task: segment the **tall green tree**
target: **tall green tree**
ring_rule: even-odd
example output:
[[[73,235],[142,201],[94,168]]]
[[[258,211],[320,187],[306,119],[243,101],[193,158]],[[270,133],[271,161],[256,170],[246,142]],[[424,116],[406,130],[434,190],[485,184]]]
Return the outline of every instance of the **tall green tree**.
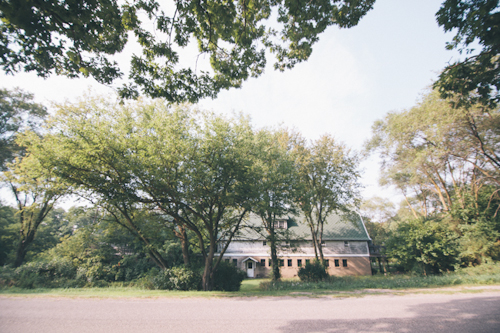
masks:
[[[130,163],[130,155],[137,153],[132,137],[134,129],[133,119],[135,111],[132,106],[122,106],[103,100],[89,98],[88,100],[73,104],[60,105],[55,116],[51,120],[47,129],[48,133],[42,139],[30,132],[24,138],[29,152],[38,158],[44,168],[55,174],[73,187],[77,194],[105,210],[114,221],[128,230],[143,243],[153,261],[160,267],[164,269],[169,266],[168,262],[163,258],[155,241],[155,232],[148,227],[150,220],[144,215],[150,210],[139,201],[135,179]],[[137,107],[153,107],[139,103]],[[156,107],[161,108],[161,104],[157,103]]]
[[[344,28],[352,27],[371,9],[375,0],[275,1],[265,0],[224,1],[216,0],[194,1],[177,0],[164,3],[153,0],[136,0],[124,2],[113,0],[58,1],[28,2],[24,0],[14,0],[0,2],[0,64],[5,72],[32,71],[43,77],[55,74],[71,77],[90,76],[107,85],[124,76],[113,56],[122,52],[129,39],[137,40],[143,54],[134,54],[130,60],[131,69],[128,75],[128,82],[119,90],[122,97],[135,97],[141,92],[151,97],[162,97],[171,102],[196,101],[204,97],[215,97],[220,90],[239,86],[248,78],[258,76],[263,72],[266,62],[266,50],[276,54],[275,68],[283,70],[308,59],[312,51],[312,46],[327,27],[334,25]],[[197,44],[200,55],[209,55],[212,72],[196,71],[196,62],[182,68],[179,51],[192,42]],[[272,12],[276,13],[277,21],[270,20]]]
[[[357,155],[351,152],[344,144],[336,142],[332,136],[324,135],[309,145],[304,140],[298,141],[296,145],[296,153],[298,154],[300,179],[302,186],[302,192],[298,198],[297,203],[304,215],[311,231],[316,258],[322,262],[324,261],[322,246],[324,225],[328,216],[336,212],[353,210],[358,205],[359,197],[359,174],[358,167],[359,161]]]
[[[269,244],[271,253],[272,269],[272,279],[276,280],[280,279],[279,261],[277,252],[279,241],[284,238],[283,229],[278,228],[276,221],[281,218],[285,217],[296,212],[295,204],[295,200],[298,193],[299,181],[297,166],[295,159],[292,153],[291,139],[288,131],[282,129],[277,131],[263,130],[259,131],[256,136],[256,145],[257,153],[254,168],[258,178],[255,201],[252,204],[252,212],[261,218]]]
[[[54,175],[43,168],[38,160],[34,156],[28,155],[18,160],[8,168],[11,169],[3,173],[2,180],[7,183],[15,199],[17,208],[16,214],[20,225],[19,236],[14,265],[18,268],[24,261],[26,254],[34,240],[40,225],[45,219],[54,207],[55,203],[63,196],[68,193],[68,186]]]
[[[258,181],[252,169],[254,151],[253,142],[253,131],[246,118],[227,119],[210,113],[203,112],[196,115],[191,115],[186,119],[182,117],[163,126],[154,126],[155,130],[145,133],[141,149],[144,153],[135,169],[141,191],[145,194],[141,200],[155,205],[161,210],[173,218],[175,222],[184,226],[193,232],[204,262],[202,281],[203,290],[209,290],[213,288],[214,275],[230,242],[241,226],[244,218],[250,210],[252,198],[255,194],[254,184]],[[219,251],[219,257],[214,255]]]
[[[88,100],[79,104],[62,106],[50,123],[49,132],[43,139],[30,144],[29,151],[40,159],[44,167],[53,172],[79,190],[81,194],[95,200],[113,216],[117,223],[127,228],[143,241],[151,256],[161,268],[166,268],[168,264],[153,241],[154,232],[167,229],[180,232],[182,228],[188,228],[193,233],[204,261],[203,288],[209,291],[213,285],[213,275],[227,246],[239,228],[244,217],[248,213],[256,179],[252,173],[253,139],[253,130],[245,118],[228,119],[209,113],[192,111],[186,106],[169,108],[164,101],[149,102],[141,101],[120,105],[101,100]],[[161,212],[171,218],[144,220],[144,213],[157,214]],[[221,256],[214,256],[221,246]],[[36,139],[32,134],[30,140]]]
[[[434,91],[424,97],[422,101],[412,109],[401,112],[389,113],[384,120],[376,122],[373,127],[374,135],[367,145],[368,149],[379,152],[383,162],[383,183],[397,186],[405,196],[408,205],[414,216],[427,216],[441,212],[450,212],[454,206],[465,209],[467,196],[477,198],[484,186],[492,186],[496,188],[500,185],[500,159],[498,153],[498,147],[500,138],[498,109],[486,109],[479,105],[462,108],[451,107],[448,100],[441,99],[438,92]],[[417,199],[417,207],[413,205],[411,198]]]
[[[385,119],[374,124],[374,135],[367,147],[379,152],[383,162],[382,179],[383,183],[399,188],[405,197],[405,206],[413,214],[412,218],[405,217],[399,212],[399,219],[407,223],[411,220],[427,220],[440,221],[448,229],[456,233],[457,239],[455,251],[460,263],[465,265],[480,263],[489,258],[497,257],[496,252],[500,227],[499,222],[500,201],[498,148],[500,143],[499,118],[498,108],[487,108],[481,104],[454,107],[450,105],[450,100],[442,99],[438,91],[432,91],[423,98],[421,102],[412,109],[388,114]]]

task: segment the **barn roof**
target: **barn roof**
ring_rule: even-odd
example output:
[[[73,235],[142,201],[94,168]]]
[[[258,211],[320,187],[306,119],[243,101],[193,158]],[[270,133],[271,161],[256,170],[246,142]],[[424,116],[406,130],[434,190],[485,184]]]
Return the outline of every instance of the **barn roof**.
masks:
[[[354,213],[344,213],[340,214],[331,214],[326,220],[324,226],[323,237],[323,241],[334,240],[352,241],[356,240],[363,241],[369,241],[370,239],[362,220],[358,214]],[[275,229],[288,234],[290,240],[312,240],[310,229],[306,222],[305,216],[301,215],[298,216],[290,215],[279,219],[287,221],[287,229]],[[266,231],[263,227],[262,219],[254,214],[250,214],[245,221],[244,225],[235,237],[235,240],[264,240],[266,235]]]

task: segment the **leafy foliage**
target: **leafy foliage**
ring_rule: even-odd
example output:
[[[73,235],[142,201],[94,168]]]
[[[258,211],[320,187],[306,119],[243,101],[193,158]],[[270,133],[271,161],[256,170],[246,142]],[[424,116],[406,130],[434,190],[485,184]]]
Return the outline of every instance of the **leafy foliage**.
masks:
[[[280,267],[277,254],[279,241],[286,237],[286,233],[275,227],[276,220],[280,218],[296,212],[295,202],[298,192],[300,186],[297,165],[292,152],[291,137],[293,134],[283,129],[274,131],[268,130],[260,130],[255,136],[256,154],[253,165],[256,176],[259,180],[255,189],[255,197],[251,206],[252,211],[261,218],[265,231],[262,233],[269,243],[272,266],[272,279],[277,281],[280,277]]]
[[[445,271],[452,270],[457,262],[458,251],[457,244],[457,234],[440,221],[420,219],[415,219],[408,221],[400,222],[395,230],[387,242],[388,254],[390,257],[396,259],[405,271],[413,271],[425,274],[437,274]]]
[[[11,91],[4,89],[0,89],[0,169],[5,171],[6,163],[13,162],[14,157],[22,155],[22,149],[16,144],[15,139],[18,133],[28,127],[31,131],[37,131],[47,113],[46,108],[32,101],[34,96],[17,88]]]
[[[383,160],[382,183],[395,186],[404,195],[405,200],[396,220],[400,220],[392,240],[393,252],[406,270],[418,262],[417,268],[421,271],[440,271],[448,269],[454,264],[473,265],[498,257],[498,245],[500,226],[499,212],[500,208],[500,160],[497,153],[500,140],[498,109],[488,109],[478,105],[458,108],[450,106],[449,101],[441,99],[435,91],[424,97],[421,103],[412,109],[397,113],[390,113],[384,120],[375,123],[373,139],[367,145],[369,149],[378,150]],[[433,262],[433,257],[442,259],[442,265]],[[444,229],[434,230],[433,224],[438,224]],[[435,231],[437,238],[427,237]],[[456,242],[447,242],[454,237]],[[415,239],[411,243],[404,239]],[[400,238],[401,233],[409,236]],[[433,253],[435,247],[441,250]],[[422,227],[421,234],[416,231]],[[443,258],[442,253],[449,253]]]
[[[311,262],[306,262],[306,265],[298,270],[298,276],[301,281],[308,282],[316,282],[321,281],[327,279],[329,275],[326,270],[326,267],[319,261],[315,260]]]
[[[295,198],[295,202],[304,215],[311,232],[316,259],[322,261],[324,260],[322,247],[323,227],[327,217],[335,212],[350,211],[359,205],[359,157],[342,143],[337,142],[331,135],[323,135],[316,141],[309,143],[299,137],[294,144],[294,152],[298,161],[298,168],[300,188]]]
[[[17,221],[15,217],[15,209],[0,204],[0,267],[10,262],[13,262],[14,259],[17,240],[17,234],[18,230]]]
[[[153,275],[151,279],[151,283],[154,289],[169,290],[199,290],[201,286],[201,276],[196,272],[188,268],[180,267],[172,267],[174,268],[159,271],[157,274]]]
[[[436,15],[437,20],[446,32],[450,31],[457,32],[452,42],[447,45],[448,49],[458,48],[461,53],[472,54],[462,61],[458,61],[446,67],[440,75],[439,79],[434,85],[440,92],[442,97],[446,98],[453,97],[458,98],[453,103],[458,106],[469,105],[478,103],[494,108],[500,100],[500,69],[498,65],[500,50],[500,17],[498,0],[445,0]],[[478,44],[480,48],[479,52],[475,52],[474,47]]]
[[[0,285],[11,286],[28,289],[41,288],[81,287],[86,283],[82,280],[75,279],[76,275],[76,269],[69,259],[55,258],[49,261],[33,261],[14,269],[7,266],[1,269]]]
[[[266,50],[276,54],[277,60],[275,68],[283,70],[309,58],[312,51],[312,46],[327,27],[334,25],[344,28],[352,27],[371,9],[375,0],[325,0],[309,2],[258,0],[234,1],[196,1],[174,0],[166,4],[153,0],[137,0],[121,3],[115,0],[56,1],[52,0],[28,4],[25,0],[0,2],[0,64],[7,73],[35,71],[39,76],[46,77],[54,73],[71,77],[90,76],[102,83],[109,84],[124,75],[112,56],[122,52],[132,34],[142,49],[142,55],[133,55],[130,60],[129,82],[120,89],[122,97],[136,97],[140,91],[151,97],[162,97],[171,102],[196,101],[204,97],[215,97],[220,90],[239,86],[250,76],[260,76],[266,64]],[[178,51],[192,42],[196,42],[200,55],[209,54],[212,73],[193,70],[196,64],[182,68]],[[272,11],[277,14],[277,22],[270,20]]]
[[[214,273],[214,290],[227,291],[237,291],[240,289],[241,283],[246,277],[246,273],[235,266],[233,264],[222,261],[217,267]]]

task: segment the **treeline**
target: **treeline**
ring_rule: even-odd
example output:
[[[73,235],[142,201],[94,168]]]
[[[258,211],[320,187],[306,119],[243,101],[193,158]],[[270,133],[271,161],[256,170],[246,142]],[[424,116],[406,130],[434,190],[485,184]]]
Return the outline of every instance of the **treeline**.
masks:
[[[417,106],[401,112],[392,112],[373,125],[373,136],[366,146],[368,151],[378,153],[382,161],[382,173],[381,184],[396,188],[404,199],[398,212],[389,202],[379,199],[373,199],[365,204],[365,213],[381,224],[367,224],[378,241],[387,247],[387,255],[396,260],[401,269],[419,271],[425,273],[436,273],[462,266],[476,265],[488,261],[500,259],[500,115],[499,108],[476,104],[461,105],[452,99],[443,100],[436,91],[426,94]]]
[[[278,245],[283,236],[274,225],[274,220],[287,214],[303,213],[312,232],[318,260],[322,260],[322,225],[329,214],[354,207],[359,200],[358,187],[358,156],[326,134],[314,142],[306,141],[299,133],[285,129],[254,129],[244,116],[225,117],[209,112],[201,111],[190,105],[170,106],[162,100],[120,103],[107,99],[90,97],[83,101],[58,106],[55,114],[47,118],[43,127],[16,132],[15,144],[20,148],[12,155],[13,163],[7,163],[2,178],[16,199],[19,236],[13,263],[16,268],[25,261],[39,229],[47,220],[56,202],[69,195],[77,196],[101,215],[99,226],[105,233],[111,225],[125,233],[141,246],[142,252],[163,272],[180,265],[165,252],[166,241],[179,244],[183,267],[202,266],[202,290],[213,290],[218,268],[223,264],[222,257],[229,243],[245,225],[245,217],[252,212],[261,218],[263,226],[261,230],[269,241],[274,270],[272,277],[279,280]],[[105,240],[96,243],[112,245],[118,243]]]

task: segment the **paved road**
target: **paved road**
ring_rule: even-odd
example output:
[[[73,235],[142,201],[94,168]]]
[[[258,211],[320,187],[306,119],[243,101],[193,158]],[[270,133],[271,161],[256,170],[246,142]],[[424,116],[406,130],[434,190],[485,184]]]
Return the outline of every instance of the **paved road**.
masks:
[[[322,298],[272,298],[172,299],[168,298],[150,299],[79,299],[57,298],[0,298],[0,333],[23,332],[51,333],[64,332],[117,332],[122,333],[135,332],[235,332],[388,332],[500,332],[500,292],[487,292],[476,294],[417,294],[401,296],[390,295],[340,299]]]

